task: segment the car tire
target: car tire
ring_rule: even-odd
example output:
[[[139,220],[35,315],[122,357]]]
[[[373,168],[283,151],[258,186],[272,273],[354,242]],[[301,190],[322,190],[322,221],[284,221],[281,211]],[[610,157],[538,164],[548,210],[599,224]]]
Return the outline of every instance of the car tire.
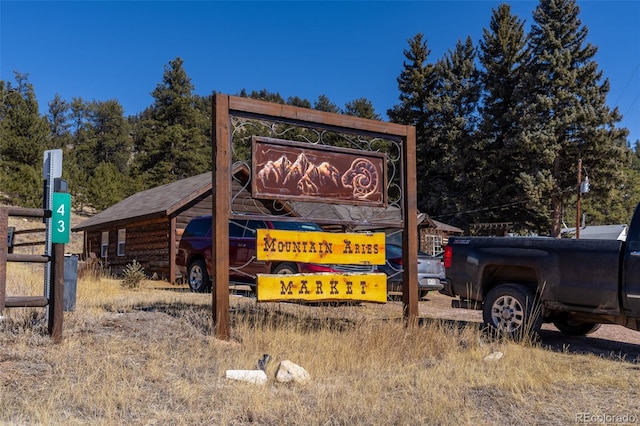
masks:
[[[211,291],[211,282],[204,261],[200,259],[197,259],[190,264],[188,268],[187,279],[191,291],[198,293],[205,293]]]
[[[275,266],[272,271],[272,274],[294,274],[298,273],[298,269],[296,265],[294,263],[284,262],[286,263],[281,263]]]
[[[561,318],[556,318],[553,322],[554,326],[563,334],[571,336],[584,336],[592,333],[596,331],[600,328],[601,324],[597,323],[593,323],[585,322],[573,319],[569,315]]]
[[[518,340],[530,338],[534,341],[538,338],[543,319],[541,305],[537,303],[534,291],[527,286],[512,284],[504,284],[496,287],[489,292],[483,302],[483,321],[488,330],[498,336]]]

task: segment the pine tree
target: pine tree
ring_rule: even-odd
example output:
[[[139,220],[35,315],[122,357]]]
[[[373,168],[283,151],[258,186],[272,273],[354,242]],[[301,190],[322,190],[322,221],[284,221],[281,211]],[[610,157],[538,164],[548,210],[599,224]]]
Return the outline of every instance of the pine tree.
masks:
[[[70,107],[69,103],[61,98],[59,94],[56,94],[53,100],[47,104],[49,108],[47,117],[54,148],[65,148],[71,143],[70,139],[71,135],[70,133],[71,125],[69,118]]]
[[[522,231],[524,222],[515,218],[527,218],[529,214],[524,201],[521,187],[516,183],[523,166],[529,160],[519,152],[516,142],[518,131],[518,121],[519,87],[523,78],[523,65],[525,57],[526,39],[523,21],[511,14],[511,7],[507,4],[503,4],[493,11],[489,27],[483,30],[483,37],[479,45],[479,60],[483,67],[480,78],[484,95],[482,104],[479,109],[481,120],[478,138],[482,144],[483,152],[482,157],[486,160],[481,171],[484,176],[483,183],[480,189],[484,202],[475,216],[478,222],[512,222],[516,231]]]
[[[243,88],[238,96],[243,97],[247,97],[252,99],[261,100],[267,102],[275,103],[280,104],[285,104],[286,102],[279,93],[272,93],[264,89],[257,91],[252,91],[251,93],[247,93]]]
[[[344,114],[351,116],[375,120],[379,120],[382,118],[375,111],[372,102],[365,98],[359,98],[345,104]]]
[[[341,113],[340,108],[335,104],[331,102],[327,96],[323,94],[319,96],[317,100],[314,102],[313,109],[326,112],[337,113]]]
[[[194,87],[184,68],[182,59],[176,58],[165,67],[162,81],[151,94],[155,100],[147,118],[142,119],[135,131],[137,153],[135,170],[143,179],[145,187],[153,187],[188,177],[211,170],[212,146],[206,135],[210,135],[210,121],[198,107],[200,103],[199,98],[192,94]]]
[[[44,151],[51,148],[48,125],[46,119],[39,115],[38,105],[33,87],[28,81],[28,75],[15,73],[16,88],[9,82],[0,81],[0,180],[3,184],[1,189],[9,203],[24,207],[42,207],[42,166]]]
[[[128,174],[128,168],[132,147],[132,143],[129,137],[129,126],[127,122],[124,118],[124,110],[117,100],[111,100],[109,101],[92,103],[90,112],[91,114],[91,134],[90,138],[94,141],[93,145],[93,154],[96,164],[105,163],[110,163],[114,165],[121,174]]]
[[[287,105],[298,107],[311,109],[311,103],[309,100],[301,98],[300,98],[296,96],[294,97],[289,97],[287,100]]]
[[[576,198],[576,165],[579,159],[592,171],[591,180],[597,183],[598,191],[603,199],[609,196],[611,188],[617,187],[623,179],[619,172],[625,165],[627,130],[615,128],[620,119],[618,111],[608,109],[605,100],[610,87],[607,79],[601,84],[602,74],[594,60],[597,48],[586,42],[587,30],[578,18],[579,8],[574,0],[541,0],[533,15],[535,23],[532,27],[528,46],[529,60],[526,66],[527,74],[522,99],[522,108],[519,112],[521,131],[519,143],[522,151],[529,159],[526,172],[521,175],[520,182],[531,201],[530,208],[539,214],[534,224],[541,231],[548,228],[552,236],[559,236],[565,207]]]
[[[42,163],[44,150],[49,149],[48,127],[46,119],[39,115],[39,109],[33,87],[28,81],[28,75],[16,73],[17,87],[13,87],[10,82],[2,82],[3,89],[0,93],[2,100],[1,120],[2,142],[0,146],[0,158],[6,162],[13,162],[19,164],[36,165]]]
[[[461,225],[469,221],[469,212],[474,210],[484,201],[479,191],[484,181],[484,162],[482,142],[475,137],[478,124],[477,111],[480,95],[479,74],[475,66],[476,50],[470,37],[463,42],[459,41],[453,50],[448,52],[436,67],[438,82],[436,92],[434,130],[432,146],[438,147],[437,153],[432,160],[433,166],[428,172],[428,180],[423,183],[431,189],[426,196],[430,210],[452,218],[451,224]]]
[[[430,178],[433,174],[435,169],[436,159],[442,155],[443,148],[438,146],[434,138],[436,117],[435,112],[437,99],[437,76],[435,66],[427,62],[430,51],[427,46],[427,41],[423,39],[423,35],[419,33],[409,40],[409,48],[404,50],[405,61],[403,65],[403,69],[397,80],[400,93],[399,97],[400,103],[387,111],[388,116],[392,122],[403,124],[412,125],[416,128],[416,168],[418,179],[417,189],[418,209],[429,214],[438,213],[436,205],[432,203],[428,196],[439,189],[433,187]]]
[[[88,193],[88,198],[93,206],[98,210],[103,210],[118,202],[130,194],[129,192],[130,186],[128,177],[121,172],[114,163],[108,162],[101,162],[96,168],[88,181],[87,189]]]

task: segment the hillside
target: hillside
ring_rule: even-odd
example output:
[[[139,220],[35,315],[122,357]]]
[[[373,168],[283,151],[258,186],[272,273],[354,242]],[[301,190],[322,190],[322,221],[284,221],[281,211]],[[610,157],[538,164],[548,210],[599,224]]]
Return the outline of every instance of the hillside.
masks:
[[[17,234],[14,239],[14,244],[30,243],[35,245],[15,247],[14,253],[33,254],[44,253],[45,225],[42,219],[36,218],[8,217],[8,227],[14,227],[16,231],[35,230],[42,230],[42,232],[38,232],[22,234]],[[70,237],[70,241],[65,248],[65,253],[81,255],[83,249],[83,244],[84,232],[75,233],[71,232]],[[71,219],[71,224],[72,228],[87,219],[87,215],[79,215],[72,212]]]

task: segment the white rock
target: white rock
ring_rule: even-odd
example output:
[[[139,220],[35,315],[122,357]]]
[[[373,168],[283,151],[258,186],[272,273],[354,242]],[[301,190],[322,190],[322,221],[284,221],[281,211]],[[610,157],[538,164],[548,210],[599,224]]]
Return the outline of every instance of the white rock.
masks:
[[[502,358],[504,353],[497,351],[487,355],[484,359],[484,361],[489,362],[496,361]]]
[[[305,384],[310,380],[310,376],[308,372],[302,367],[288,360],[283,360],[280,364],[278,370],[276,374],[276,380],[281,383],[294,382],[301,384]]]
[[[226,370],[226,378],[234,380],[244,381],[256,384],[265,384],[267,381],[267,376],[265,372],[261,370]]]

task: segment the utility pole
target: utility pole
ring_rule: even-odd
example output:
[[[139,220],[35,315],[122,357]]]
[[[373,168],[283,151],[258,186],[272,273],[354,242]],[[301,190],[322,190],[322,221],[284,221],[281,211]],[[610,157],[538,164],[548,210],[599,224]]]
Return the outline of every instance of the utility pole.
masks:
[[[582,176],[583,174],[582,160],[580,158],[578,161],[577,191],[576,218],[576,239],[580,239],[581,215],[581,194],[589,192],[589,181],[588,176],[585,169],[585,173],[584,181]]]

